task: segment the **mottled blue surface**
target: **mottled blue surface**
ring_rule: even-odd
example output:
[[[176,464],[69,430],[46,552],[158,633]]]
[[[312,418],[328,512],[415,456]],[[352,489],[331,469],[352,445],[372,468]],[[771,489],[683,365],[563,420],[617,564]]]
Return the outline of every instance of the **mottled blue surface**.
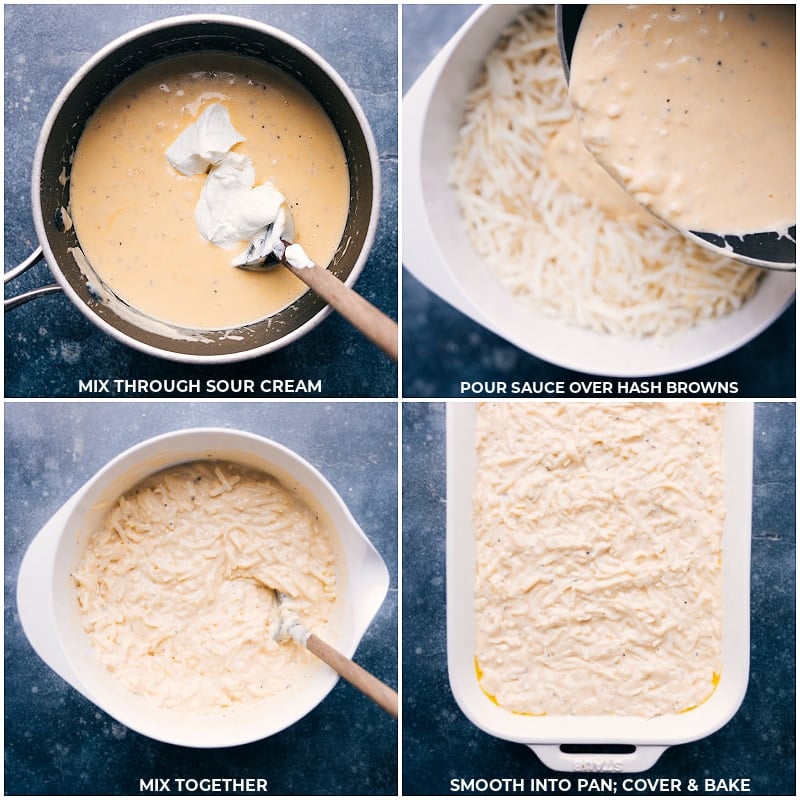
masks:
[[[103,713],[51,671],[32,650],[20,626],[15,600],[17,572],[27,544],[66,500],[113,457],[132,445],[163,432],[198,426],[221,426],[249,431],[278,441],[315,465],[332,484],[389,567],[390,592],[356,652],[356,661],[397,688],[397,415],[395,403],[113,403],[6,403],[5,430],[5,793],[11,795],[138,795],[140,777],[259,777],[268,779],[269,795],[392,795],[397,787],[397,722],[343,680],[308,716],[286,730],[260,742],[228,749],[197,750],[158,743],[124,727]]]
[[[569,381],[587,376],[554,365],[530,355],[479,325],[431,292],[404,269],[402,274],[403,342],[402,392],[405,397],[428,398],[460,397],[460,381],[560,380]],[[795,359],[796,347],[795,307],[794,303],[767,330],[739,350],[705,366],[664,377],[690,381],[705,380],[738,381],[740,397],[789,399],[795,397]],[[405,94],[441,48],[478,6],[472,5],[409,4],[402,7],[402,89]]]
[[[37,246],[30,200],[31,168],[34,149],[46,114],[64,84],[99,48],[125,32],[153,20],[203,10],[248,17],[280,28],[317,50],[349,84],[363,108],[375,135],[381,164],[382,192],[381,215],[375,243],[355,290],[397,320],[397,8],[392,5],[222,5],[218,6],[65,4],[59,5],[14,5],[5,7],[5,269],[22,261]],[[78,380],[93,378],[237,377],[322,379],[324,397],[396,397],[397,367],[339,316],[334,313],[301,340],[275,353],[228,367],[181,366],[129,349],[100,331],[76,309],[61,292],[41,298],[5,314],[5,395],[11,397],[78,397]],[[12,284],[14,294],[54,281],[42,262]]]
[[[450,692],[446,656],[445,514],[447,502],[466,502],[468,498],[446,498],[445,445],[445,405],[407,402],[403,408],[403,565],[403,629],[406,634],[403,643],[403,792],[408,795],[449,795],[451,778],[529,778],[559,775],[544,767],[526,746],[496,739],[478,729],[463,715]],[[752,795],[793,795],[795,786],[795,404],[757,404],[754,437],[754,481],[752,527],[751,617],[751,661],[749,686],[742,706],[732,720],[719,731],[699,741],[669,748],[644,777],[715,779],[750,778]]]

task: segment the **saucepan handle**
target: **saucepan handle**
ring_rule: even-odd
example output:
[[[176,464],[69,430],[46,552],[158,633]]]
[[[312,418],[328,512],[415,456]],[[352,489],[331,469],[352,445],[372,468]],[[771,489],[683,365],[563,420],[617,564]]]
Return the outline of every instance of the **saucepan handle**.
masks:
[[[4,310],[8,311],[31,300],[43,295],[62,290],[60,286],[54,283],[43,286],[4,300]],[[26,259],[16,266],[4,273],[4,285],[13,280],[43,259],[43,254],[42,247],[38,246]]]
[[[595,773],[612,772],[627,773],[642,772],[652,767],[667,748],[661,745],[637,745],[632,752],[618,753],[601,753],[588,748],[586,753],[564,752],[558,744],[530,744],[529,746],[544,764],[551,769],[564,772],[591,772]]]

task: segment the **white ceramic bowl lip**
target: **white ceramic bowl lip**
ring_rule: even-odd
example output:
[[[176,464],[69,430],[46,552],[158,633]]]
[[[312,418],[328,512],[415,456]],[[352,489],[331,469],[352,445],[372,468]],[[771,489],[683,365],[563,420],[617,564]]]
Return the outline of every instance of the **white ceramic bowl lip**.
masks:
[[[367,117],[352,90],[335,69],[313,49],[294,37],[265,23],[226,14],[187,14],[150,22],[120,36],[102,48],[78,69],[58,95],[45,119],[34,155],[31,187],[32,207],[36,234],[44,256],[57,282],[76,307],[92,322],[117,341],[147,354],[184,363],[231,363],[266,355],[297,340],[317,326],[331,311],[330,307],[307,293],[294,303],[266,319],[227,330],[211,331],[192,331],[167,325],[117,301],[110,305],[97,303],[80,268],[67,253],[67,243],[51,213],[44,213],[43,207],[68,207],[68,193],[53,200],[55,178],[63,168],[68,171],[74,146],[66,147],[60,141],[64,128],[75,129],[94,109],[75,111],[78,120],[72,119],[72,112],[63,120],[65,103],[72,103],[82,109],[80,98],[94,71],[124,48],[134,48],[143,36],[178,36],[183,29],[216,26],[228,32],[239,30],[280,42],[321,71],[338,94],[335,102],[344,102],[353,116],[358,132],[339,133],[347,150],[346,138],[363,139],[365,166],[359,169],[360,175],[370,173],[371,191],[368,207],[364,203],[365,188],[351,187],[351,212],[359,202],[361,211],[353,216],[368,215],[366,230],[359,222],[351,227],[350,217],[339,249],[345,262],[352,258],[348,252],[357,237],[361,239],[360,249],[343,281],[349,286],[354,284],[366,264],[377,233],[381,198],[380,160],[374,136]],[[321,309],[299,325],[294,318],[306,313],[307,295]],[[51,150],[63,149],[59,158],[55,158]]]
[[[264,704],[212,714],[194,714],[161,709],[128,691],[100,664],[82,627],[70,574],[83,551],[93,520],[99,520],[117,497],[145,477],[171,465],[199,459],[226,459],[264,470],[295,491],[324,519],[328,520],[337,538],[339,593],[330,632],[323,632],[339,650],[351,657],[386,596],[389,580],[387,567],[331,484],[317,469],[288,448],[257,435],[226,428],[194,428],[160,435],[130,448],[101,468],[62,508],[34,539],[23,560],[18,585],[18,605],[23,628],[35,650],[54,671],[109,715],[127,727],[156,740],[198,748],[227,747],[263,739],[286,728],[313,710],[335,685],[338,675],[320,663],[310,666],[302,692]]]
[[[561,745],[633,745],[633,753],[610,756],[621,771],[634,772],[650,768],[667,746],[698,740],[718,730],[736,713],[744,697],[749,679],[749,630],[750,540],[752,489],[753,403],[727,402],[724,427],[725,506],[727,514],[723,534],[723,609],[722,666],[720,682],[710,699],[690,711],[648,719],[626,716],[525,716],[504,711],[489,700],[479,687],[474,666],[474,577],[475,571],[471,501],[475,462],[474,438],[476,411],[475,403],[449,402],[447,408],[447,498],[462,498],[456,502],[449,500],[447,510],[447,642],[449,679],[454,696],[463,713],[479,728],[501,739],[528,744],[548,766],[565,771],[579,771],[585,755],[568,755],[559,749]]]
[[[696,326],[685,334],[661,343],[651,338],[639,340],[614,337],[581,328],[535,312],[519,302],[486,271],[467,234],[449,174],[451,156],[463,118],[464,102],[485,58],[506,26],[527,6],[496,4],[480,7],[445,46],[406,95],[403,106],[404,171],[404,224],[403,257],[405,266],[426,286],[484,327],[532,355],[563,368],[605,376],[645,377],[681,371],[709,363],[743,346],[768,327],[792,303],[795,287],[795,274],[767,271],[755,296],[737,310],[720,319]]]

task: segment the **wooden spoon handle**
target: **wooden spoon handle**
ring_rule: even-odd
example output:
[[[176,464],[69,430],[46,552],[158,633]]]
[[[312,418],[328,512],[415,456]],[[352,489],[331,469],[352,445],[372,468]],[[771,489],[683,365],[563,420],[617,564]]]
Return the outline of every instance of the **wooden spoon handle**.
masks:
[[[314,634],[310,633],[306,643],[307,649],[316,655],[333,669],[342,677],[373,700],[396,719],[398,715],[398,696],[395,691]]]
[[[375,344],[389,357],[396,362],[398,357],[398,328],[396,323],[370,303],[342,282],[332,273],[317,264],[311,267],[296,268],[284,260],[284,264],[301,280]]]

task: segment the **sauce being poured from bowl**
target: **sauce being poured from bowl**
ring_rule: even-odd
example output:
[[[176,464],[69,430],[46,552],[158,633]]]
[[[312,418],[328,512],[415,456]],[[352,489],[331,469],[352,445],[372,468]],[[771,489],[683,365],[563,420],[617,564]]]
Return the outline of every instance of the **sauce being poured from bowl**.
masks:
[[[570,100],[577,111],[583,141],[592,154],[631,195],[655,214],[679,230],[723,232],[742,236],[759,231],[788,232],[795,224],[795,6],[749,5],[745,6],[589,5],[581,22],[570,63]]]

